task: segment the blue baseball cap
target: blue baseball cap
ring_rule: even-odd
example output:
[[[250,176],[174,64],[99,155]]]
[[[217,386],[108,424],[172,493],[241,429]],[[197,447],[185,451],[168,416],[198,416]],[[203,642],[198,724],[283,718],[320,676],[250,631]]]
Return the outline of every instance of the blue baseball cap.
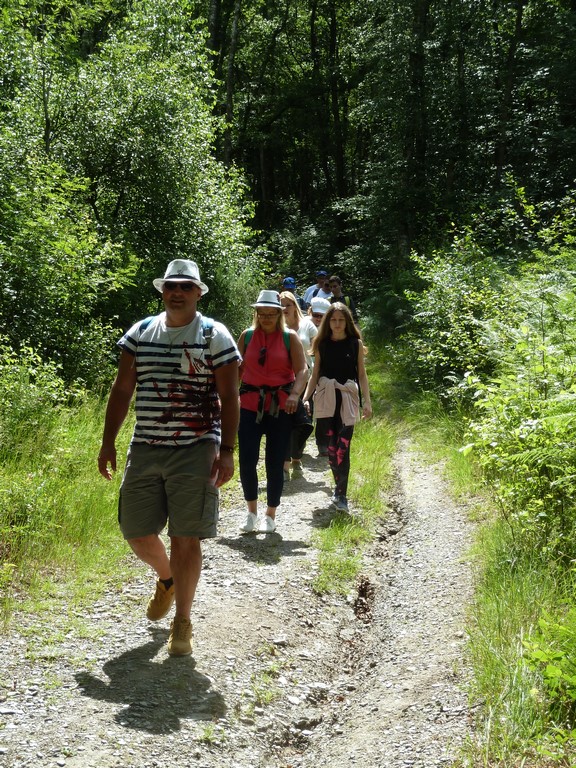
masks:
[[[283,283],[283,287],[288,290],[294,290],[296,287],[296,282],[294,278],[289,276],[284,278]]]
[[[327,277],[328,275],[328,273],[324,270],[320,270],[316,272],[316,276],[319,277]]]

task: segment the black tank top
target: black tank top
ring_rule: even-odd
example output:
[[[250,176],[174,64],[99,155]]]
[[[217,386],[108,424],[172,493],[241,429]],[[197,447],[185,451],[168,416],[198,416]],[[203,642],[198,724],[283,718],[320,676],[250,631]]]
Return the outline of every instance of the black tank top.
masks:
[[[325,376],[330,379],[334,379],[343,385],[348,379],[357,380],[358,340],[356,337],[348,337],[340,341],[334,341],[330,339],[325,339],[320,343],[319,347],[321,362],[319,376]]]

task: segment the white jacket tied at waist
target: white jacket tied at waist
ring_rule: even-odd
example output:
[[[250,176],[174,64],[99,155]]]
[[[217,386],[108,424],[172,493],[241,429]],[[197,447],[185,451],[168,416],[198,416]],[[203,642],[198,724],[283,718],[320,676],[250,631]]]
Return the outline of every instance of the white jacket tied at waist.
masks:
[[[360,419],[359,404],[359,392],[357,383],[349,378],[344,384],[341,384],[334,379],[330,379],[326,377],[320,377],[317,386],[314,397],[314,414],[315,418],[326,418],[334,416],[336,405],[336,390],[338,389],[342,395],[342,400],[340,412],[342,423],[346,426],[354,425]]]

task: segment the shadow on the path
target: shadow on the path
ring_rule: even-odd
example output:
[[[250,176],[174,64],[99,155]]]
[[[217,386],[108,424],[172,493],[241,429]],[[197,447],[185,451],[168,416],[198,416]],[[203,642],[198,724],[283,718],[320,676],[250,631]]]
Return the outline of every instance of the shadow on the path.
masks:
[[[315,508],[309,524],[314,528],[328,528],[334,519],[340,514],[330,503],[328,499],[325,506]]]
[[[102,668],[109,679],[108,683],[88,672],[76,673],[75,678],[83,694],[94,699],[124,706],[113,716],[117,723],[124,727],[156,734],[168,733],[180,730],[182,719],[207,720],[222,717],[226,711],[224,699],[220,693],[212,689],[212,682],[208,677],[196,671],[193,657],[163,657],[158,660],[154,659],[159,650],[165,646],[168,638],[168,630],[151,626],[150,631],[153,637],[150,641],[107,661]]]
[[[304,556],[310,545],[306,541],[284,539],[278,531],[270,534],[256,533],[241,535],[235,538],[225,537],[218,538],[217,543],[228,547],[240,553],[245,560],[262,564],[276,564],[284,557]]]
[[[317,481],[310,481],[303,477],[296,477],[284,482],[282,496],[290,496],[302,493],[311,493],[320,490],[324,490],[329,491],[330,485],[328,482],[319,480]]]

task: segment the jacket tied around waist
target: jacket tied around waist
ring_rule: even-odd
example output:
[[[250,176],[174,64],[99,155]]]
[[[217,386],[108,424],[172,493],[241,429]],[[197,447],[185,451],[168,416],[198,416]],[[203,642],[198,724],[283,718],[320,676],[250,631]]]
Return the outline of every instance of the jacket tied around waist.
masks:
[[[360,418],[360,405],[358,384],[353,379],[348,379],[344,384],[340,384],[336,379],[330,379],[326,377],[319,378],[314,397],[314,418],[330,418],[334,415],[336,407],[336,394],[338,390],[341,394],[340,418],[345,426],[354,425]]]

